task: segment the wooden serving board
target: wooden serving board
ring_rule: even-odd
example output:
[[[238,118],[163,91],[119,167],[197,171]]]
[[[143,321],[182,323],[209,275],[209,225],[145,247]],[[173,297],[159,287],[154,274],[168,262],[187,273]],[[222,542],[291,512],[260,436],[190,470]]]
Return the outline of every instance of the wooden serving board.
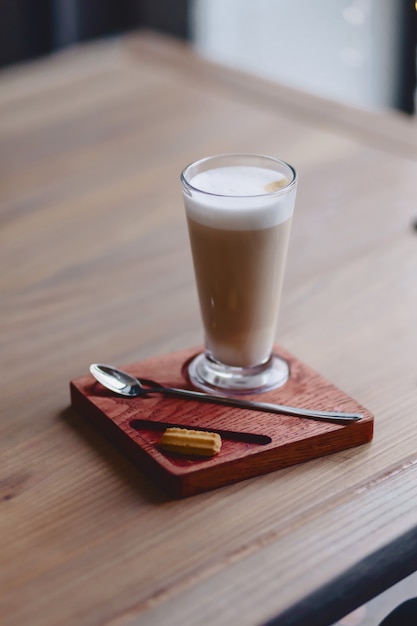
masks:
[[[288,361],[290,366],[290,379],[283,388],[249,397],[256,400],[316,409],[361,412],[365,415],[362,420],[345,425],[261,412],[169,397],[158,394],[145,398],[125,398],[115,395],[97,383],[90,374],[70,381],[72,406],[111,438],[122,450],[171,495],[178,497],[191,495],[369,442],[373,435],[373,415],[353,399],[296,358],[277,346],[275,352]],[[153,421],[161,421],[186,427],[250,433],[241,437],[237,434],[222,437],[222,448],[218,454],[209,458],[185,457],[162,451],[158,445],[162,434],[161,430],[152,425]],[[152,379],[165,386],[192,388],[187,376],[187,363],[200,350],[195,348],[120,367],[135,376]]]

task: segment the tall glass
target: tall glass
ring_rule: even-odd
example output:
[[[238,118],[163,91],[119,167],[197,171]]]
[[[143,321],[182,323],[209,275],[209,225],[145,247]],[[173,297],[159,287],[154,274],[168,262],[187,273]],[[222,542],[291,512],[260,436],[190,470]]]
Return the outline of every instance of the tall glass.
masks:
[[[181,174],[181,180],[202,319],[205,333],[205,350],[192,361],[189,367],[189,376],[194,385],[206,391],[226,394],[255,393],[281,386],[289,379],[289,368],[285,361],[272,353],[273,349],[298,176],[293,166],[272,157],[246,154],[225,154],[205,158],[188,165]]]

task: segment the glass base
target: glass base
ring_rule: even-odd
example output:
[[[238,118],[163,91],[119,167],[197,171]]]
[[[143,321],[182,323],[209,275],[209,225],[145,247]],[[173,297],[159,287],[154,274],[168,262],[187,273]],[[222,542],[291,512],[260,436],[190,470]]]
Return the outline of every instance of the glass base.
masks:
[[[218,393],[225,395],[247,394],[260,393],[283,386],[289,380],[289,367],[286,361],[273,354],[266,363],[250,368],[243,368],[227,366],[216,361],[206,354],[202,352],[192,360],[188,369],[189,377],[194,386],[207,392]]]

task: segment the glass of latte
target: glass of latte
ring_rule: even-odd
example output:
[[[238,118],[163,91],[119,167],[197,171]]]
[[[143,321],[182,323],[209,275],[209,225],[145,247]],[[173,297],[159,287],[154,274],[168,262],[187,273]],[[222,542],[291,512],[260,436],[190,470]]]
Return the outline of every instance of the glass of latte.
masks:
[[[188,371],[191,383],[206,391],[226,394],[255,393],[282,386],[289,378],[288,364],[273,352],[278,314],[297,183],[297,173],[291,165],[272,157],[246,154],[225,154],[205,158],[191,164],[182,171],[181,180],[201,313],[205,334],[205,350],[191,361]]]

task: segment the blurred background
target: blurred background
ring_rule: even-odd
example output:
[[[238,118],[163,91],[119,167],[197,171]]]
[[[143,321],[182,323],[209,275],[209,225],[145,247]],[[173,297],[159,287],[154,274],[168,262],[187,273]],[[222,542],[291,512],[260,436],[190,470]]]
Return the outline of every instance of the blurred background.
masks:
[[[145,28],[155,30],[190,41],[199,54],[221,63],[260,75],[271,80],[356,106],[372,109],[395,109],[414,116],[416,108],[416,68],[417,0],[131,0],[130,0],[0,0],[0,68],[46,55],[81,42]]]

